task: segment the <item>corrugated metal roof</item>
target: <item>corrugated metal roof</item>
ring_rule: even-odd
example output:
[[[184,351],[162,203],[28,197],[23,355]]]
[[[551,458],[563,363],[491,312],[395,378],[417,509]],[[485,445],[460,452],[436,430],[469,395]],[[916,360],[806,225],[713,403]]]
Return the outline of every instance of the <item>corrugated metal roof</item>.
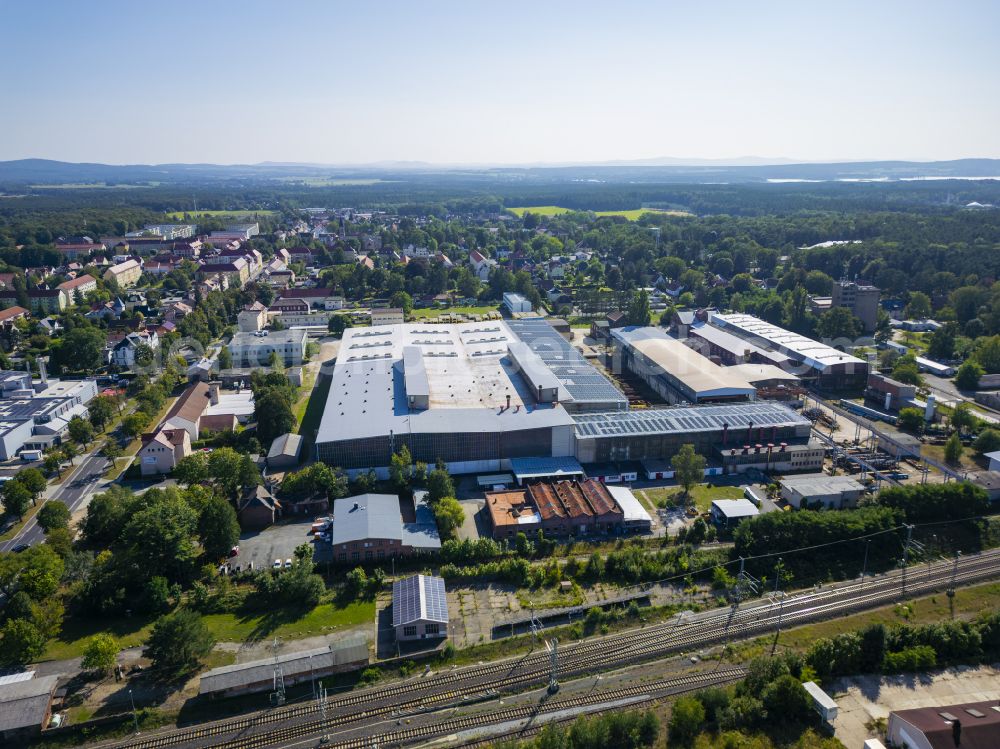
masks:
[[[48,710],[52,694],[55,688],[60,675],[51,675],[0,685],[0,732],[14,730],[36,726],[40,726]]]
[[[811,426],[811,422],[784,405],[776,402],[759,401],[754,403],[737,404],[675,407],[619,412],[574,415],[577,439],[623,436],[720,431],[726,423],[731,429],[744,428],[752,421],[755,428],[767,428],[788,426],[807,428]]]
[[[276,666],[280,666],[283,675],[287,678],[347,665],[367,663],[369,658],[368,643],[364,636],[358,636],[347,638],[336,645],[284,654],[280,654],[275,658],[262,659],[212,669],[201,676],[199,694],[207,694],[267,682],[273,679]]]
[[[402,539],[402,524],[399,506],[399,500],[396,495],[376,494],[364,494],[350,497],[336,499],[334,505],[334,517],[332,543],[335,545],[368,539]]]

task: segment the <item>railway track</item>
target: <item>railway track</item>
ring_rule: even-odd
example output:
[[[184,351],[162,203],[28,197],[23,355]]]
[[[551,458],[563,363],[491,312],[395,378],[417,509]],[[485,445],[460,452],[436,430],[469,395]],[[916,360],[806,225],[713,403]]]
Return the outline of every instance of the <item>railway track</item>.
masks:
[[[672,653],[677,653],[773,631],[778,624],[788,627],[872,608],[948,586],[969,584],[1000,575],[1000,549],[962,558],[957,567],[950,560],[907,568],[904,593],[901,571],[827,589],[790,596],[781,603],[772,602],[676,617],[660,624],[565,646],[560,653],[560,673],[565,677],[634,664]],[[549,654],[537,651],[520,658],[449,671],[392,686],[361,690],[327,700],[328,725],[341,726],[438,709],[545,684],[548,678]],[[320,707],[314,702],[274,709],[247,717],[217,721],[196,728],[170,731],[112,745],[116,749],[162,749],[182,745],[233,747],[253,734],[273,735],[281,723],[311,722]]]
[[[546,703],[541,706],[531,704],[500,709],[489,713],[489,724],[495,725],[533,719],[539,716],[577,708],[629,700],[631,704],[638,704],[670,695],[694,690],[705,686],[737,680],[746,674],[745,669],[735,668],[681,676],[645,684],[619,688]],[[484,727],[484,715],[470,715],[382,733],[330,742],[325,745],[333,749],[369,749],[374,746],[383,747],[400,747],[429,738]],[[239,742],[220,745],[229,749],[256,749],[278,743],[292,741],[311,734],[322,734],[329,726],[329,722],[319,721],[284,728],[266,735],[255,735]]]

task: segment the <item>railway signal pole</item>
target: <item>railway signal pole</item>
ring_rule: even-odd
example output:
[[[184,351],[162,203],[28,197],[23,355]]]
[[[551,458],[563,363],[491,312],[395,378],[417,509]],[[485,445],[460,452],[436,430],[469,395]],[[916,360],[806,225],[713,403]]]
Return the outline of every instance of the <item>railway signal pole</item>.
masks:
[[[330,739],[327,722],[327,692],[320,680],[317,695],[319,703],[323,732],[320,741],[321,745],[329,743]]]
[[[548,688],[548,694],[553,695],[559,691],[558,674],[558,639],[554,638],[546,643],[550,653],[550,678]]]
[[[871,538],[866,539],[864,560],[863,565],[861,576],[861,589],[863,592],[867,568]]]
[[[907,531],[907,535],[902,562],[901,587],[902,593],[905,597],[906,591],[906,576],[909,554],[910,547],[912,543],[912,538],[913,524],[907,524],[906,527]]]

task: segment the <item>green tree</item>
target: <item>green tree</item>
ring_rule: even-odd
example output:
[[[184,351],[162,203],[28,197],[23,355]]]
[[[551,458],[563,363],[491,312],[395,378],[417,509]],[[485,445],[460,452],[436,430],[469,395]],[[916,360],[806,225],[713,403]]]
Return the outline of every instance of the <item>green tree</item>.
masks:
[[[428,499],[432,504],[445,497],[453,497],[455,494],[454,484],[448,471],[442,465],[429,473],[427,480]]]
[[[60,455],[56,452],[51,452],[43,459],[43,469],[50,475],[54,473],[61,475],[61,467],[62,461]]]
[[[87,445],[93,440],[94,434],[94,428],[90,421],[84,419],[78,416],[74,416],[70,421],[68,425],[69,437],[81,445]]]
[[[255,398],[255,418],[257,425],[257,436],[262,445],[270,445],[275,438],[283,434],[291,432],[296,424],[290,401],[286,394],[277,389],[268,389],[260,396]]]
[[[833,307],[820,316],[816,326],[816,333],[823,338],[832,339],[844,338],[853,340],[861,334],[863,326],[861,322],[849,309],[842,307]]]
[[[932,312],[931,300],[927,294],[919,291],[912,291],[910,295],[909,301],[903,313],[907,319],[916,320],[929,318]]]
[[[960,365],[958,369],[954,380],[956,385],[959,389],[971,391],[977,389],[979,384],[980,379],[985,372],[982,367],[977,361],[971,360],[967,360]]]
[[[412,313],[413,309],[413,299],[406,291],[398,291],[391,295],[389,303],[391,307],[402,309],[404,315],[408,315]]]
[[[172,471],[172,475],[178,482],[189,485],[194,485],[203,483],[209,479],[209,462],[208,454],[201,452],[197,452],[183,458],[179,461]]]
[[[46,490],[47,485],[47,481],[44,475],[39,469],[31,467],[22,470],[16,475],[15,480],[22,484],[31,494],[33,499]]]
[[[231,369],[233,365],[233,361],[231,352],[227,346],[221,346],[217,359],[220,370],[224,370]]]
[[[229,501],[217,496],[212,496],[201,510],[198,523],[198,534],[206,555],[210,559],[224,558],[239,539],[240,529],[236,513]]]
[[[897,422],[898,427],[902,430],[913,433],[917,433],[921,432],[924,426],[924,417],[922,409],[911,407],[900,409]]]
[[[50,361],[56,371],[68,371],[92,373],[104,365],[103,357],[106,341],[106,336],[100,329],[93,327],[77,327],[68,331],[59,343],[55,347]]]
[[[199,615],[193,611],[182,608],[159,619],[153,627],[143,654],[152,660],[154,668],[170,675],[179,675],[188,673],[197,668],[201,661],[211,650],[214,645],[214,639]]]
[[[117,406],[114,398],[102,395],[92,399],[88,404],[89,420],[96,430],[102,430],[114,417],[117,411]]]
[[[927,349],[927,356],[933,359],[941,361],[950,359],[954,356],[957,330],[957,325],[950,323],[939,328],[931,335],[931,339]]]
[[[139,411],[125,416],[122,420],[121,427],[121,431],[124,436],[130,440],[134,439],[143,434],[150,421],[150,417],[142,412]]]
[[[34,601],[41,601],[55,594],[61,580],[64,569],[64,562],[49,545],[42,544],[34,546],[19,554],[9,554],[0,556],[0,590],[8,597],[21,590]]]
[[[116,468],[117,459],[124,455],[124,451],[116,439],[107,439],[102,448],[102,453],[104,456],[112,461],[112,466]]]
[[[342,336],[344,332],[350,325],[350,321],[348,316],[344,314],[334,314],[330,316],[328,324],[328,329],[331,334],[338,338]]]
[[[31,505],[33,498],[32,494],[21,482],[12,480],[5,483],[0,490],[2,494],[4,508],[6,513],[17,516],[19,520],[23,520],[24,515]]]
[[[363,568],[359,566],[351,570],[345,577],[345,592],[349,598],[354,599],[358,598],[367,588],[368,582],[367,574]]]
[[[958,464],[964,451],[964,448],[957,432],[954,432],[946,442],[944,448],[944,457],[946,462],[952,464]]]
[[[671,745],[690,746],[700,731],[705,721],[705,709],[701,702],[694,697],[680,697],[675,703],[668,724],[668,734]]]
[[[0,649],[0,662],[7,666],[21,665],[34,661],[43,653],[45,645],[45,638],[38,628],[32,621],[25,619],[8,619],[0,630],[0,641],[3,645]]]
[[[36,519],[39,525],[47,534],[54,529],[61,528],[67,528],[70,518],[70,511],[65,503],[57,500],[50,500],[43,505],[36,515]]]
[[[974,449],[981,454],[1000,450],[1000,431],[992,428],[986,428],[977,437],[973,443]]]
[[[798,679],[788,673],[778,677],[765,687],[761,695],[761,699],[769,716],[773,716],[779,720],[804,721],[810,717],[812,712],[812,700]]]
[[[651,319],[651,313],[648,293],[641,289],[634,292],[631,297],[626,314],[628,325],[639,326],[646,326],[650,325]]]
[[[408,447],[404,444],[397,452],[392,455],[389,468],[390,478],[395,488],[401,492],[409,488],[411,479],[412,469],[412,459]]]
[[[893,366],[892,373],[892,378],[904,383],[919,386],[923,385],[923,381],[913,356],[908,354],[897,359]]]
[[[440,534],[443,539],[448,539],[454,537],[456,529],[462,526],[464,519],[464,512],[459,502],[454,497],[446,497],[439,500],[433,504],[433,510]]]
[[[706,464],[706,458],[695,452],[693,444],[688,443],[681,446],[680,450],[671,460],[671,466],[675,473],[675,479],[683,488],[685,498],[689,498],[691,488],[702,481]]]
[[[951,426],[958,430],[974,430],[979,424],[979,420],[972,411],[970,404],[965,401],[961,401],[953,410],[950,419]]]
[[[987,338],[980,339],[976,348],[974,355],[975,359],[987,373],[992,374],[1000,373],[1000,335],[995,335]]]
[[[110,673],[116,662],[120,646],[116,638],[107,633],[100,633],[90,639],[85,649],[81,663],[81,667],[87,670],[96,671],[103,675]]]

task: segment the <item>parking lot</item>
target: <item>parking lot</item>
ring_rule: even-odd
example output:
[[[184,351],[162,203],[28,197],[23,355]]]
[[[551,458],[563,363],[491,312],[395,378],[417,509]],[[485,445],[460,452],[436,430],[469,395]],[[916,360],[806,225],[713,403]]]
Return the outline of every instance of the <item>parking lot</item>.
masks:
[[[241,535],[239,543],[240,550],[238,555],[230,560],[231,565],[238,565],[244,569],[252,561],[255,569],[270,569],[276,559],[284,560],[294,558],[294,549],[305,542],[313,546],[313,536],[309,533],[312,523],[312,518],[305,520],[284,523],[270,527],[261,531],[250,531]],[[316,546],[329,548],[329,544],[314,545],[314,558],[318,561],[324,561],[321,551],[326,550]]]

